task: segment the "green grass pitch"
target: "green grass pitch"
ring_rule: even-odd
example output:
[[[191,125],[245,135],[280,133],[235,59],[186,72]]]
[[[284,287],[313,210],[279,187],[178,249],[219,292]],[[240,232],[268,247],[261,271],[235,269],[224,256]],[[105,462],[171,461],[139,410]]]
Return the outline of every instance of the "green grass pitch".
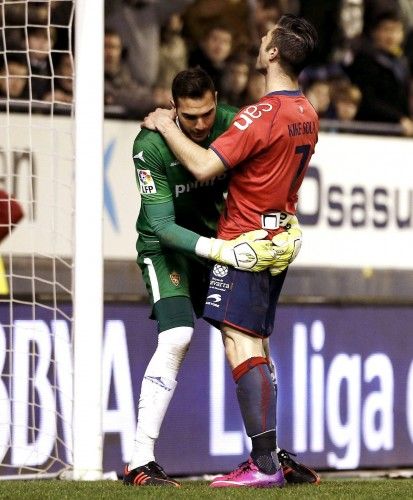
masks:
[[[182,499],[186,498],[195,499],[211,498],[240,499],[295,498],[303,500],[310,498],[339,499],[387,499],[391,498],[404,499],[413,499],[413,479],[331,480],[327,478],[319,486],[307,485],[288,486],[282,489],[275,488],[267,489],[249,489],[233,488],[213,489],[209,487],[209,483],[204,481],[183,481],[181,488],[147,487],[128,487],[117,481],[79,482],[51,480],[25,481],[0,481],[0,499],[54,500],[79,499],[119,500],[136,498],[169,499]]]

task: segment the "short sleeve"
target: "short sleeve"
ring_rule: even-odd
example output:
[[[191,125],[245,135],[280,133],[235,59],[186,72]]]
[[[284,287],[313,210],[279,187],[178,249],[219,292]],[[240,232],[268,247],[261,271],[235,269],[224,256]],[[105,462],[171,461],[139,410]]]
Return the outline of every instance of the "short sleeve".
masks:
[[[154,142],[147,138],[142,140],[139,134],[135,140],[133,148],[133,157],[137,186],[141,195],[142,204],[152,204],[163,203],[172,199],[172,195],[166,175],[162,153]]]

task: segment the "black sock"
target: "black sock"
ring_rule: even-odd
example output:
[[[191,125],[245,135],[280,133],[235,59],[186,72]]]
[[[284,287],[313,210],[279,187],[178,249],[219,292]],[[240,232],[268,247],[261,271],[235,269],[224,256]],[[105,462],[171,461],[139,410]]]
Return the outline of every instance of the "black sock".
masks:
[[[263,472],[267,474],[274,474],[279,467],[278,458],[276,452],[276,436],[275,429],[256,436],[252,436],[252,448],[251,457],[256,466]]]

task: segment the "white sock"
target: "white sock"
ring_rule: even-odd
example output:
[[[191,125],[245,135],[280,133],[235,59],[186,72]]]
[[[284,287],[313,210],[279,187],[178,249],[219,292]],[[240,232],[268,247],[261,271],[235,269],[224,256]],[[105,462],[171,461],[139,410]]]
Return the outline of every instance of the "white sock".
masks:
[[[193,331],[192,327],[178,327],[160,333],[158,339],[158,346],[148,365],[142,382],[138,408],[138,420],[132,457],[129,466],[129,470],[155,460],[154,453],[155,442],[158,437],[163,420],[177,384],[176,379],[179,370],[189,346]]]

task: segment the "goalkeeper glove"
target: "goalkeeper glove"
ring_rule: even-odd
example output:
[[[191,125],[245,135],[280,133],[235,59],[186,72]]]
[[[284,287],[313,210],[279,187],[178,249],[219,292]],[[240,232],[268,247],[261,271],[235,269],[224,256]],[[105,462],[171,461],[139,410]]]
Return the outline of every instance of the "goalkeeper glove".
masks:
[[[263,239],[268,235],[267,231],[261,229],[242,234],[237,238],[233,240],[225,240],[212,238],[208,239],[202,237],[198,240],[195,252],[199,255],[223,264],[229,265],[238,269],[257,272],[265,269],[275,262],[276,256],[275,248],[271,241]]]
[[[286,228],[286,231],[278,234],[272,238],[272,242],[276,248],[277,258],[274,265],[269,268],[271,275],[274,276],[279,274],[287,268],[289,264],[295,260],[301,248],[302,240],[302,232],[296,216],[292,216]]]

